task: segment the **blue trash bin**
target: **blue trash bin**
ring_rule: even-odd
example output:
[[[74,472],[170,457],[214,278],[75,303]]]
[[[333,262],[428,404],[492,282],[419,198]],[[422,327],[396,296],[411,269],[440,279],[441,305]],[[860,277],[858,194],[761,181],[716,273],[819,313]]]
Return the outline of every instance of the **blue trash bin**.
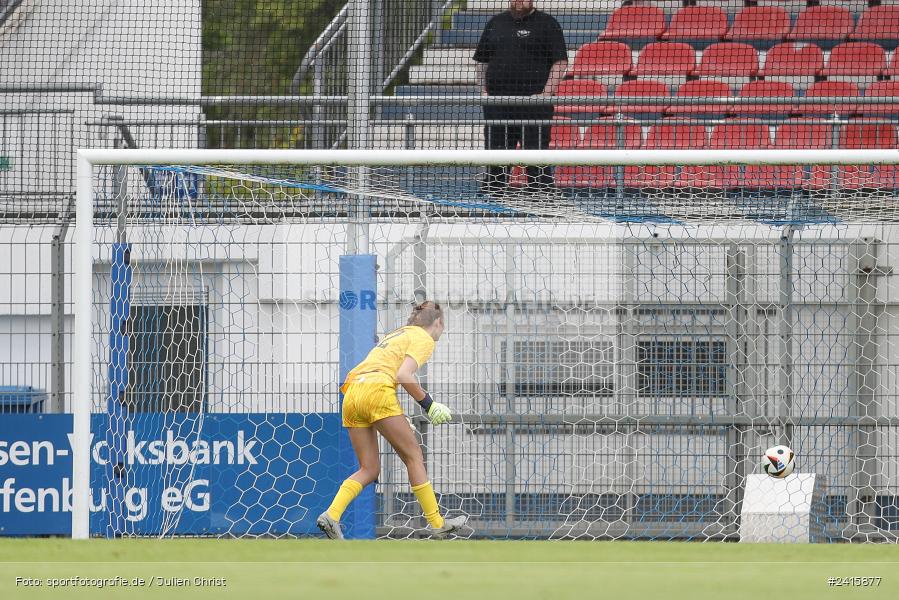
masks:
[[[36,389],[31,386],[0,386],[0,413],[42,413],[48,396],[44,390]]]

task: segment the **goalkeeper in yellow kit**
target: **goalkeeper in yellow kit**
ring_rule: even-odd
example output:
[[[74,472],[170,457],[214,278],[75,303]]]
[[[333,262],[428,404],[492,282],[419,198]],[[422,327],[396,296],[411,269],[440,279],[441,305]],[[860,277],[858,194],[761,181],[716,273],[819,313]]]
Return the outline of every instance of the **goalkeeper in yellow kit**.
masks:
[[[444,537],[462,527],[468,519],[464,516],[444,520],[441,515],[433,488],[428,478],[421,449],[397,399],[396,387],[399,383],[420,405],[433,425],[447,424],[453,417],[446,406],[433,400],[417,381],[415,373],[430,357],[444,329],[444,317],[439,304],[428,301],[415,307],[406,326],[387,334],[347,376],[341,388],[344,395],[342,415],[343,426],[347,428],[360,468],[343,482],[329,508],[317,518],[317,525],[330,539],[343,539],[339,518],[366,485],[377,480],[380,469],[379,449],[376,431],[388,441],[406,465],[409,481],[435,537]]]

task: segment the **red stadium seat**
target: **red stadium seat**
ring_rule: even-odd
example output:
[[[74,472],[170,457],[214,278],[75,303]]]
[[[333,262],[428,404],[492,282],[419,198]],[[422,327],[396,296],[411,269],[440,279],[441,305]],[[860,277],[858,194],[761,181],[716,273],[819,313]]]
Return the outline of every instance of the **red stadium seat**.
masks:
[[[689,125],[680,123],[675,119],[666,119],[659,123],[651,126],[647,135],[647,139],[643,146],[646,149],[687,149],[694,148],[699,149],[706,148],[708,144],[708,135],[704,125]]]
[[[628,122],[622,125],[610,124],[599,124],[588,127],[579,147],[593,149],[636,149],[641,146],[642,138],[641,126],[635,122]],[[557,168],[555,174],[557,185],[561,187],[573,187],[606,188],[617,186],[616,167],[593,167],[563,166]],[[620,135],[622,143],[618,143]]]
[[[895,47],[895,42],[899,42],[899,6],[893,5],[881,5],[870,8],[861,15],[854,30],[849,36],[849,40],[862,40],[895,41],[891,46]]]
[[[559,97],[563,96],[576,97],[580,98],[593,96],[605,98],[608,94],[606,86],[591,79],[572,79],[562,81],[555,95]],[[608,112],[608,108],[604,106],[578,105],[556,105],[556,111],[566,113],[595,113]]]
[[[789,14],[784,8],[776,6],[751,6],[743,9],[735,16],[734,21],[724,39],[738,41],[778,41],[784,39],[790,30],[791,22]]]
[[[768,149],[771,144],[769,129],[767,124],[751,121],[734,120],[735,121],[717,125],[713,128],[709,147],[713,149]],[[770,171],[773,167],[757,167],[747,166],[742,173],[740,167],[734,164],[720,167],[706,167],[710,180],[707,187],[739,188],[744,187],[768,187],[772,178]]]
[[[644,5],[632,5],[619,8],[612,14],[605,31],[600,34],[599,38],[604,40],[611,39],[658,38],[665,31],[665,14],[662,8]]]
[[[846,42],[837,46],[832,50],[826,65],[820,74],[830,78],[842,78],[856,81],[862,78],[873,80],[879,76],[886,66],[886,55],[884,49],[880,45],[869,42]]]
[[[895,148],[897,144],[896,126],[884,123],[873,123],[861,121],[854,121],[844,126],[840,133],[840,147],[848,149],[877,148]]]
[[[727,33],[728,22],[727,14],[721,7],[709,6],[689,6],[681,9],[674,14],[669,25],[661,37],[664,40],[720,40]]]
[[[695,67],[695,51],[689,44],[676,42],[658,42],[647,45],[640,54],[637,63],[631,70],[629,74],[638,77],[652,77],[656,78],[668,76],[686,77]]]
[[[899,97],[899,80],[891,80],[889,81],[878,81],[867,87],[865,93],[865,97]],[[899,103],[894,102],[886,104],[863,104],[861,110],[862,114],[877,115],[884,115],[893,118],[899,117]]]
[[[895,78],[899,78],[899,52],[894,51],[888,65],[884,71],[883,70],[883,75],[888,77]]]
[[[757,80],[749,83],[742,87],[738,95],[740,98],[765,97],[769,98],[776,97],[795,97],[795,91],[792,85],[786,82]],[[783,116],[794,111],[794,103],[790,102],[789,104],[752,104],[735,106],[733,112],[739,115],[760,115]]]
[[[839,139],[839,147],[849,149],[880,148],[897,148],[897,135],[895,125],[858,121],[847,124],[841,129]],[[843,166],[839,170],[841,187],[848,189],[873,188],[885,188],[894,189],[899,186],[897,180],[897,168],[893,166],[854,166]]]
[[[847,8],[838,6],[811,6],[799,14],[793,27],[787,36],[788,41],[841,41],[846,39],[852,31],[855,24],[852,14]]]
[[[809,120],[803,119],[795,119],[784,122],[777,130],[773,147],[780,149],[826,149],[833,147],[833,126],[813,119]]]
[[[581,137],[580,129],[578,126],[565,124],[566,119],[556,117],[554,120],[559,122],[559,124],[553,125],[551,131],[551,139],[549,147],[552,149],[572,149],[576,148],[580,145]]]
[[[725,149],[729,148],[744,149],[768,149],[771,145],[771,138],[768,124],[758,121],[738,119],[733,119],[715,126],[712,130],[709,147],[713,149]]]
[[[825,149],[833,147],[833,126],[829,124],[799,119],[786,122],[777,129],[773,147],[777,149]],[[829,183],[829,167],[781,166],[776,166],[774,170],[774,178],[773,187],[796,187],[827,188]]]
[[[722,81],[712,80],[693,80],[685,83],[679,87],[675,94],[677,98],[686,97],[699,99],[703,97],[731,97],[732,93],[730,86]],[[730,110],[727,106],[711,104],[701,104],[692,101],[687,104],[672,104],[667,113],[672,114],[687,114],[699,116],[706,115],[724,115]]]
[[[805,93],[805,97],[819,97],[823,98],[834,97],[857,97],[861,95],[859,88],[856,84],[850,81],[820,81],[811,85]],[[856,104],[830,101],[819,104],[800,104],[797,111],[805,115],[825,115],[830,116],[836,114],[845,116],[857,112],[860,107]]]
[[[801,44],[786,42],[774,46],[767,53],[764,66],[759,74],[766,78],[775,78],[793,81],[800,79],[807,79],[811,81],[824,68],[824,54],[820,48],[811,44]]]
[[[632,66],[632,56],[631,49],[625,44],[619,42],[605,41],[587,43],[577,51],[572,68],[570,69],[569,74],[578,77],[622,76],[629,72]]]
[[[634,121],[628,121],[623,124],[606,123],[596,124],[588,127],[583,137],[581,148],[602,149],[635,149],[641,147],[642,137],[642,131],[640,125]],[[623,144],[618,141],[619,133],[623,136]]]
[[[724,42],[709,46],[703,53],[700,64],[692,71],[691,75],[701,77],[743,77],[747,78],[757,75],[759,60],[757,50],[750,45],[742,43]]]
[[[648,149],[702,149],[707,147],[707,135],[706,128],[701,125],[689,125],[667,120],[650,127],[643,148]],[[676,166],[644,166],[642,167],[625,167],[625,186],[640,188],[665,188],[675,186],[688,185],[679,181]],[[697,177],[691,173],[702,167],[683,167],[681,171],[684,177],[683,181],[692,181]]]
[[[623,83],[616,87],[614,97],[666,97],[671,95],[669,87],[665,84],[661,82],[649,80],[631,80]],[[643,105],[627,104],[623,104],[616,109],[627,115],[640,114],[659,114],[665,111],[668,107],[662,104],[647,104]]]
[[[571,125],[561,124],[557,125],[553,125],[551,132],[550,149],[567,150],[579,147],[581,143],[581,134],[580,127]],[[580,167],[566,166],[560,166],[555,169],[554,184],[558,187],[577,187],[577,174],[576,170]]]

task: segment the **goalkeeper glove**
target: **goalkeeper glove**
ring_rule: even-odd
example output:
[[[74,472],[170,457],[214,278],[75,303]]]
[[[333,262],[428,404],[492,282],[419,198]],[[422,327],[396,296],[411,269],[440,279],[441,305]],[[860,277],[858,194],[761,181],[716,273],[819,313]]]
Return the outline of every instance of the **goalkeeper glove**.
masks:
[[[447,405],[434,401],[427,392],[426,395],[422,400],[418,402],[427,415],[431,424],[438,425],[449,423],[452,419],[452,415]]]

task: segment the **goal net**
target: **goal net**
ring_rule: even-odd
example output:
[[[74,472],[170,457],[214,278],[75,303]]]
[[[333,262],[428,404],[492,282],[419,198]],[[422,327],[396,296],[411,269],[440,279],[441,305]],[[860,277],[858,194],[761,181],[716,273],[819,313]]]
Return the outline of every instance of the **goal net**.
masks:
[[[828,482],[820,518],[827,541],[894,541],[899,527],[899,425],[896,285],[897,151],[518,151],[472,152],[136,151],[81,152],[76,247],[76,412],[75,535],[301,536],[315,533],[314,520],[356,465],[339,418],[341,376],[386,333],[404,324],[413,304],[427,298],[444,306],[447,328],[430,362],[417,373],[425,389],[454,412],[452,424],[433,428],[402,390],[398,395],[418,435],[443,511],[471,516],[467,537],[737,540],[745,479],[759,470],[765,448],[783,443],[796,451],[797,472],[817,474]],[[425,526],[400,459],[383,447],[381,477],[351,507],[344,522],[351,537],[417,537]]]

